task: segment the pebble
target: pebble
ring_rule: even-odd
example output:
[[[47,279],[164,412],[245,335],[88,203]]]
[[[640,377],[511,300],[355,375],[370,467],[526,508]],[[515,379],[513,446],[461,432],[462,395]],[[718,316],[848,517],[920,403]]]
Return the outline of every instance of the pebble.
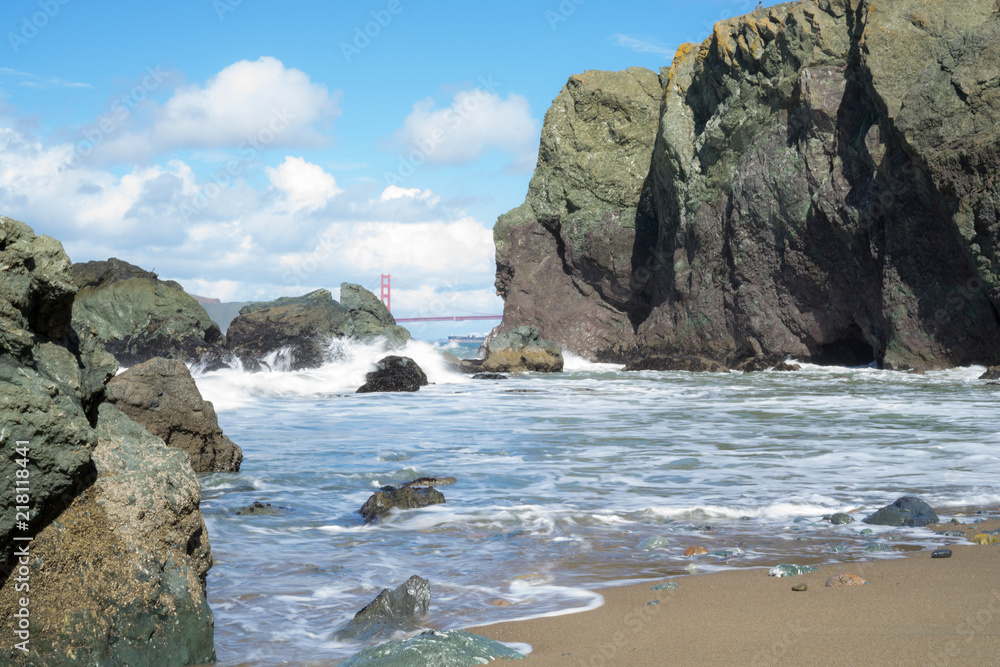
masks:
[[[686,550],[684,555],[687,557],[709,553],[705,547],[697,546],[691,546]]]
[[[495,597],[488,600],[488,604],[499,607],[507,607],[512,606],[512,603],[504,598]]]
[[[864,585],[869,583],[868,581],[856,574],[852,573],[843,573],[830,578],[826,582],[826,587],[835,587],[858,586]]]
[[[955,537],[964,537],[966,536],[965,532],[961,531],[956,531],[945,531],[940,534],[944,536]]]
[[[831,516],[830,520],[832,524],[837,525],[849,524],[855,521],[854,517],[846,513],[836,513]]]
[[[867,528],[860,531],[860,535],[870,535],[874,533],[875,532],[871,529]]]
[[[952,555],[952,551],[949,549],[941,549],[932,551],[931,558],[950,558]]]
[[[989,545],[1000,544],[1000,536],[987,533],[980,533],[971,539],[972,542],[982,545]]]
[[[801,575],[817,571],[819,567],[805,565],[785,564],[781,564],[772,568],[769,572],[769,576],[778,577],[784,577]]]
[[[864,550],[867,552],[879,552],[894,551],[893,547],[887,544],[876,542],[870,542],[865,546]]]
[[[660,536],[651,536],[641,541],[636,548],[649,551],[666,548],[670,546],[670,542],[667,538]]]
[[[675,589],[680,585],[676,582],[666,582],[661,584],[653,585],[650,590],[666,590]]]
[[[657,605],[661,602],[658,600],[651,600],[647,602],[646,605]]]
[[[800,583],[792,586],[792,591],[796,591],[799,592],[803,591],[807,591],[807,584],[805,583]]]

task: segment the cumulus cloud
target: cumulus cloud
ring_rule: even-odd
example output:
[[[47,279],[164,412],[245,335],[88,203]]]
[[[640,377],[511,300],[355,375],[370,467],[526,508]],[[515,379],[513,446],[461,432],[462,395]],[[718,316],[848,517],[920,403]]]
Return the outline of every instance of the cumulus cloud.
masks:
[[[616,33],[611,38],[617,45],[639,53],[650,53],[659,55],[669,58],[673,57],[675,50],[655,40],[640,38],[640,37]]]
[[[413,162],[415,154],[419,160],[438,165],[458,165],[473,162],[492,149],[509,155],[517,169],[530,170],[534,163],[538,143],[539,123],[532,117],[529,102],[522,96],[512,93],[505,98],[481,88],[457,92],[448,108],[435,108],[435,101],[430,98],[417,102],[396,134],[396,138]]]
[[[318,165],[307,162],[301,157],[287,156],[283,164],[276,168],[266,168],[266,172],[272,184],[283,192],[287,210],[293,213],[302,210],[311,211],[323,207],[328,200],[341,193],[333,176],[327,173]]]
[[[379,202],[386,202],[404,199],[423,201],[428,202],[432,207],[440,202],[440,197],[428,189],[421,190],[418,188],[404,188],[394,185],[390,185],[384,189],[379,198]]]

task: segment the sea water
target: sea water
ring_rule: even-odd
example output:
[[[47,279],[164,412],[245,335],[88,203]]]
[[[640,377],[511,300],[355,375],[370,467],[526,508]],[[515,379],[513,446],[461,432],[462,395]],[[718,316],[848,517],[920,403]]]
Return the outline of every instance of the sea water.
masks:
[[[345,658],[364,645],[332,640],[332,635],[383,588],[396,586],[415,574],[431,580],[432,600],[425,627],[444,629],[587,609],[600,605],[603,586],[741,567],[768,568],[780,563],[818,564],[890,557],[945,541],[923,529],[890,529],[855,523],[835,527],[821,518],[844,511],[858,519],[903,495],[919,495],[947,518],[985,508],[994,514],[1000,501],[997,417],[1000,388],[977,379],[983,368],[966,368],[915,375],[866,368],[804,367],[800,372],[731,373],[631,372],[569,356],[564,373],[515,375],[504,381],[475,380],[449,370],[436,345],[412,341],[404,352],[422,365],[432,384],[415,393],[354,394],[383,351],[377,346],[341,342],[331,349],[331,362],[316,371],[246,373],[230,370],[196,374],[197,385],[216,408],[222,428],[245,452],[240,473],[201,475],[202,503],[215,561],[207,580],[221,665],[313,665]],[[455,476],[456,484],[440,487],[447,504],[392,513],[375,525],[364,525],[357,510],[378,487],[426,476]],[[236,515],[236,510],[257,501],[273,505],[278,515]],[[688,546],[704,546],[710,554],[685,559]]]

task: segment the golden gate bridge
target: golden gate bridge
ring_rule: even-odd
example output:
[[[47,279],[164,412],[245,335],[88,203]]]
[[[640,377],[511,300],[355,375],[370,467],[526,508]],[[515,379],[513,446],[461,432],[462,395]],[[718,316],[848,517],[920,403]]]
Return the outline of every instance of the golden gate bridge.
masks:
[[[503,315],[492,315],[468,311],[466,315],[399,318],[395,318],[396,323],[429,322],[442,322],[488,320],[501,320]],[[380,298],[391,313],[391,274],[381,274],[380,281],[375,281],[369,287],[370,291],[374,288],[376,283],[380,282]],[[444,302],[422,294],[407,286],[397,279],[397,283],[407,292],[411,292],[421,298],[444,307],[449,308],[453,307]]]

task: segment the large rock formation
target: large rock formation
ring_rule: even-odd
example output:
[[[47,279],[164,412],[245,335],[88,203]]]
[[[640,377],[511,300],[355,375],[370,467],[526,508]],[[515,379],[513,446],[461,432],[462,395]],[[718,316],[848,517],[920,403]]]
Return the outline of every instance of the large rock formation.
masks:
[[[167,446],[184,449],[194,472],[238,472],[243,456],[240,447],[223,434],[212,403],[204,400],[186,365],[180,361],[155,358],[131,368],[113,378],[107,385],[107,400],[154,435],[163,439]]]
[[[203,307],[176,282],[159,280],[156,274],[115,258],[104,261],[94,261],[72,265],[72,275],[78,289],[73,309],[74,319],[95,331],[107,350],[124,366],[130,366],[158,356],[193,362],[207,352],[221,350],[226,343],[218,325],[213,322]]]
[[[649,97],[663,95],[653,124],[645,112],[651,105],[638,91],[654,88],[652,72],[591,73],[572,78],[547,114],[539,160],[525,205],[500,218],[496,227],[498,291],[506,298],[504,328],[536,323],[544,336],[592,358],[624,360],[636,354],[700,354],[734,365],[749,358],[774,361],[790,356],[815,362],[856,364],[875,360],[885,368],[929,368],[1000,361],[1000,139],[1000,24],[996,0],[936,3],[901,0],[805,0],[778,5],[722,22],[702,45],[683,45]]]
[[[562,372],[564,364],[561,346],[550,341],[541,339],[539,330],[534,327],[520,326],[510,331],[492,336],[485,345],[485,357],[478,367],[490,373],[505,372],[526,372],[530,371],[549,372]]]
[[[11,640],[0,652],[0,663],[35,665],[68,664],[200,664],[214,660],[211,613],[206,601],[204,580],[212,559],[199,506],[200,488],[184,454],[171,449],[109,405],[102,405],[106,382],[116,369],[115,361],[85,329],[76,330],[71,322],[75,291],[68,260],[58,243],[13,220],[0,217],[0,418],[3,455],[0,459],[0,478],[28,480],[18,499],[12,483],[0,488],[0,609],[6,610],[0,628],[13,641],[13,613],[22,607],[24,577],[30,580],[30,652],[24,655]],[[29,505],[29,520],[16,519],[16,505]]]
[[[392,392],[417,392],[421,386],[428,386],[428,380],[425,373],[412,358],[390,355],[376,362],[376,369],[366,374],[366,383],[357,389],[355,393]]]
[[[270,354],[287,354],[287,359],[280,360],[292,370],[318,367],[327,361],[330,340],[336,338],[351,337],[368,342],[380,337],[385,339],[389,349],[401,347],[409,340],[409,331],[395,324],[394,319],[381,301],[372,293],[357,285],[342,283],[341,288],[341,303],[336,302],[328,290],[320,289],[300,297],[285,297],[269,302],[251,304],[240,310],[240,316],[231,322],[227,334],[228,351],[243,361],[244,367],[254,368]]]

